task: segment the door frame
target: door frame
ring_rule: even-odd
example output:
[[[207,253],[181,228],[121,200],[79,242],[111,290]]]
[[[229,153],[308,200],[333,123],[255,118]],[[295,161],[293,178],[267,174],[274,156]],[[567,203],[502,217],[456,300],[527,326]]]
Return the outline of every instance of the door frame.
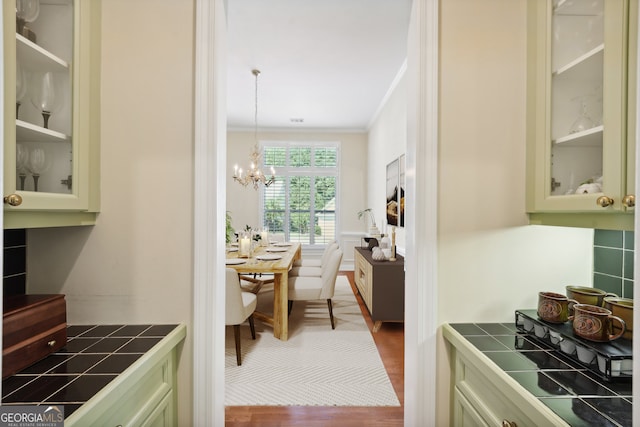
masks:
[[[194,176],[193,381],[193,424],[200,426],[224,426],[224,286],[214,286],[224,281],[224,248],[225,197],[218,200],[216,194],[226,194],[226,33],[225,0],[196,0],[194,123]],[[405,426],[436,425],[436,388],[437,286],[437,218],[438,28],[439,0],[413,0],[408,45],[408,84],[410,96],[408,101],[406,170],[407,190],[412,196],[406,207],[406,229],[413,231],[406,234],[405,262],[406,274],[405,309],[405,383],[404,422]]]

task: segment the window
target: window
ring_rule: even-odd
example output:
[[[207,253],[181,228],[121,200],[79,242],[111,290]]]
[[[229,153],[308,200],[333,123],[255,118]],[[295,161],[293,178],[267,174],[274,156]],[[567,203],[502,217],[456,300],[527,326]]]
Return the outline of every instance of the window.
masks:
[[[264,169],[268,170],[273,166],[276,170],[276,181],[268,187],[260,190],[262,221],[263,226],[267,226],[271,234],[288,241],[299,242],[305,245],[325,245],[337,239],[337,195],[339,172],[339,142],[262,142]]]

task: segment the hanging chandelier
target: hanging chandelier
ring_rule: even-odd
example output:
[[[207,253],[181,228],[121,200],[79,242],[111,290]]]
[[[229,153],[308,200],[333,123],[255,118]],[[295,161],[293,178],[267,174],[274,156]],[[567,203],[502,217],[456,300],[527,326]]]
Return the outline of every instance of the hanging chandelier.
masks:
[[[255,104],[254,127],[254,145],[249,156],[250,166],[247,172],[245,174],[242,168],[238,168],[237,163],[234,167],[234,172],[233,179],[237,182],[246,187],[247,185],[252,184],[255,190],[261,184],[267,187],[275,181],[275,169],[271,166],[271,175],[268,179],[262,171],[260,167],[262,163],[262,154],[259,149],[257,136],[258,122],[258,78],[260,71],[256,69],[251,71],[255,78]]]

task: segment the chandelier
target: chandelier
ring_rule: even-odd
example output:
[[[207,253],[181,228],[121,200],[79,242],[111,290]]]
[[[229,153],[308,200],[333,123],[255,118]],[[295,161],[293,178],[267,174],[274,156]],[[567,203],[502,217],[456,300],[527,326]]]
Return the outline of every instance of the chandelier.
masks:
[[[259,149],[257,136],[258,122],[258,78],[260,71],[255,69],[251,71],[255,78],[255,105],[254,128],[254,146],[249,156],[250,163],[250,167],[247,172],[243,175],[244,172],[242,168],[238,168],[237,163],[234,167],[234,172],[233,179],[245,187],[251,183],[256,190],[260,183],[266,187],[275,182],[275,169],[271,166],[271,175],[268,179],[260,168],[262,161],[262,155]]]

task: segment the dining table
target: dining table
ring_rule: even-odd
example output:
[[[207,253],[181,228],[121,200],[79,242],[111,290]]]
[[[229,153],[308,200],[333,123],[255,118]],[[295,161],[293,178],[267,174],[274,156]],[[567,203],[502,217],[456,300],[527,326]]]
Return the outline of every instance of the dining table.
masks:
[[[259,274],[274,274],[274,290],[273,315],[257,311],[253,312],[255,318],[273,327],[273,336],[285,342],[288,338],[288,273],[295,261],[301,258],[301,244],[294,242],[281,242],[263,246],[257,246],[251,250],[250,256],[239,257],[237,247],[228,247],[226,253],[226,266],[235,269],[240,275]]]

